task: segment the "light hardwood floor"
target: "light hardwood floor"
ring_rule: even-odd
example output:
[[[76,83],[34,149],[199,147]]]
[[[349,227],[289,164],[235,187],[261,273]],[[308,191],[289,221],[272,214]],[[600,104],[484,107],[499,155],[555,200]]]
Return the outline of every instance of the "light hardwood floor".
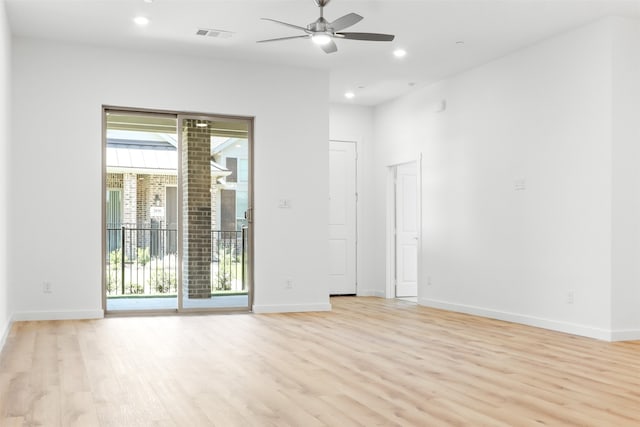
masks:
[[[420,426],[468,425],[473,426],[587,426],[640,426],[640,342],[609,343],[508,323],[420,307],[407,302],[372,298],[332,298],[333,312],[300,314],[137,317],[85,321],[15,322],[0,359],[0,426],[9,426],[292,426],[411,425]]]

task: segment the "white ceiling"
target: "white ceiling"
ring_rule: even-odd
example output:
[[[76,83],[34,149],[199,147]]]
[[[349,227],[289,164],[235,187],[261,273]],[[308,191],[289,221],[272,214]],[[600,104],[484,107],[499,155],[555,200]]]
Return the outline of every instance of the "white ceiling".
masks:
[[[318,10],[312,0],[154,0],[152,4],[139,0],[5,0],[11,28],[15,35],[125,48],[272,63],[330,70],[330,101],[375,105],[403,94],[413,89],[486,62],[546,38],[605,16],[614,15],[640,18],[640,0],[332,0],[325,10],[325,16],[330,22],[351,11],[362,15],[364,20],[345,31],[390,33],[397,35],[394,42],[371,42],[338,40],[338,53],[326,54],[308,40],[294,40],[257,45],[256,40],[297,35],[297,31],[259,18],[266,17],[304,26],[318,18]],[[219,29],[234,32],[230,39],[195,36],[197,28]],[[147,16],[152,22],[142,29],[131,21],[137,15]],[[393,58],[392,51],[399,46],[409,52],[404,59]],[[357,96],[348,102],[343,95],[349,89]]]

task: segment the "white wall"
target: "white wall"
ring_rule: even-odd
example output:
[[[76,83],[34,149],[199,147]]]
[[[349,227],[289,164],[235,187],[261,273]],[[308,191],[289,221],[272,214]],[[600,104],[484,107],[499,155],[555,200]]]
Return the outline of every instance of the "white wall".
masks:
[[[384,208],[383,201],[378,199],[378,190],[368,178],[373,174],[374,157],[373,108],[361,106],[344,104],[330,104],[330,140],[355,141],[357,145],[358,158],[357,165],[358,198],[357,211],[358,246],[357,259],[357,295],[362,296],[384,296],[385,274],[384,266],[385,260],[385,252],[377,250],[384,244],[384,230],[376,229],[376,223],[373,218]]]
[[[640,74],[640,25],[638,21],[619,19],[614,19],[613,40],[613,174],[612,273],[612,327],[615,339],[640,339],[640,173],[640,121],[638,117],[640,110],[640,82],[637,78]]]
[[[255,311],[325,310],[330,308],[326,284],[328,207],[323,196],[328,193],[328,154],[328,76],[325,72],[263,65],[62,44],[38,40],[16,39],[13,46],[14,97],[13,101],[12,181],[16,185],[11,197],[10,271],[15,318],[92,317],[101,316],[101,106],[106,105],[249,116],[255,116]],[[281,197],[291,199],[293,208],[286,211],[276,208]],[[52,282],[53,294],[42,294],[42,281]],[[293,279],[293,289],[285,290],[285,278]]]
[[[375,167],[371,182],[383,189],[386,166],[423,155],[423,234],[422,269],[419,292],[420,304],[489,316],[606,339],[611,331],[611,289],[612,108],[611,21],[603,21],[556,37],[378,107],[375,112]],[[437,113],[437,105],[446,99],[447,110]],[[377,216],[375,229],[385,225]],[[516,190],[516,185],[524,181],[525,190]],[[571,292],[573,303],[567,302]]]
[[[11,92],[10,78],[11,74],[11,62],[10,47],[11,39],[8,22],[6,17],[4,0],[0,0],[0,236],[6,236],[8,232],[7,213],[9,185],[9,170],[10,163],[8,159],[9,153],[11,110],[10,106]],[[1,237],[0,242],[0,349],[1,351],[8,330],[11,313],[9,303],[7,259],[7,237]]]

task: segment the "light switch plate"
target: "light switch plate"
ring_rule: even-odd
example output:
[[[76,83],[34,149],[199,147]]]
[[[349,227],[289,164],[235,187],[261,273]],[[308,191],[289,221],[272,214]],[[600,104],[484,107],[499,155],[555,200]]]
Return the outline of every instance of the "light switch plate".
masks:
[[[291,208],[291,200],[289,199],[280,199],[278,205],[278,207],[283,209],[287,209]]]

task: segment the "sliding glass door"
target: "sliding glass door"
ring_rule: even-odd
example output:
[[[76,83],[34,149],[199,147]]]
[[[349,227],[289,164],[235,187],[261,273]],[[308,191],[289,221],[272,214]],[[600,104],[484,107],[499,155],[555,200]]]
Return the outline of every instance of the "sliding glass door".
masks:
[[[105,109],[103,190],[105,195],[103,205],[103,290],[105,310],[109,312],[223,310],[248,310],[251,306],[251,154],[252,120],[248,119],[141,112],[118,109]]]

